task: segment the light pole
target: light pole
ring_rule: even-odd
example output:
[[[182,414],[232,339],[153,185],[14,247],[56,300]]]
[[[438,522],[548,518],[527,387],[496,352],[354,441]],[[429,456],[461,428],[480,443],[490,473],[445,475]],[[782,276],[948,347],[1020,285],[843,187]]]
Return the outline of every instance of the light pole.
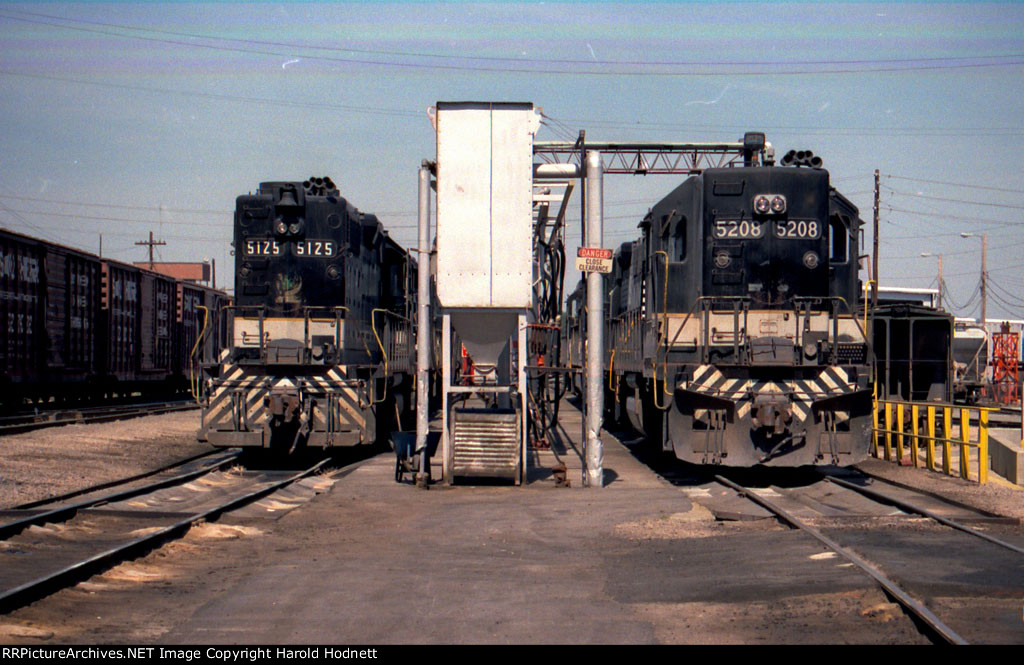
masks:
[[[979,237],[982,239],[981,278],[980,286],[981,304],[980,322],[987,335],[987,320],[986,316],[987,300],[986,296],[987,278],[986,262],[987,254],[987,234],[960,233],[962,238]]]
[[[941,310],[943,302],[943,258],[941,253],[937,254],[924,252],[919,255],[924,258],[931,257],[937,257],[938,261],[938,279],[937,283],[938,287],[938,297],[937,308]]]

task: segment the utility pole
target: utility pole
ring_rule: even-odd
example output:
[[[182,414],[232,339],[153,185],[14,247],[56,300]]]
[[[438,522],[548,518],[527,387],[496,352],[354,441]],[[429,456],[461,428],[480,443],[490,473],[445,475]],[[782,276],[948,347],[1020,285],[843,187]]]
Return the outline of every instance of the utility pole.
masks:
[[[987,305],[987,271],[986,267],[987,257],[987,234],[982,234],[982,263],[980,291],[981,297],[981,323],[987,334],[987,319],[986,315]]]
[[[877,168],[874,173],[873,237],[872,279],[873,281],[871,308],[876,310],[877,306],[879,284],[879,272],[878,268],[879,256],[879,214],[880,192],[880,173]]]
[[[938,289],[938,297],[937,308],[941,310],[943,303],[943,257],[941,253],[938,254],[925,252],[920,254],[921,257],[937,257],[938,261],[938,283],[937,281]]]
[[[167,243],[163,241],[154,241],[153,232],[149,231],[149,240],[137,242],[134,244],[138,246],[148,245],[149,257],[149,269],[154,270],[154,264],[153,247],[159,245],[166,245]]]
[[[987,323],[987,234],[981,234],[982,245],[980,290],[981,304],[980,322],[983,328],[987,331],[985,327]],[[979,234],[969,233],[962,233],[959,235],[963,238],[979,237]]]

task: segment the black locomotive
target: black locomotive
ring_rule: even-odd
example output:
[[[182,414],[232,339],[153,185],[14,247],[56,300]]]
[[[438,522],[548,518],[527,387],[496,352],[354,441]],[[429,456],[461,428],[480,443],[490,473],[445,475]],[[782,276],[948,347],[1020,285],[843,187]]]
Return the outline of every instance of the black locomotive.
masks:
[[[778,165],[749,157],[742,167],[709,169],[689,178],[654,206],[640,224],[642,237],[618,249],[607,285],[607,400],[614,417],[625,418],[684,461],[735,466],[765,465],[852,464],[866,457],[871,405],[869,349],[862,323],[855,315],[858,292],[858,240],[861,223],[856,206],[829,185],[829,174],[810,153],[791,153]]]
[[[238,196],[235,215],[236,299],[233,342],[218,364],[208,367],[200,438],[218,446],[252,446],[292,451],[301,446],[326,447],[373,442],[384,437],[391,428],[398,427],[410,403],[415,344],[409,315],[416,310],[411,286],[416,284],[416,263],[385,231],[375,215],[361,213],[341,196],[329,178],[313,178],[304,182],[263,182],[255,194]]]

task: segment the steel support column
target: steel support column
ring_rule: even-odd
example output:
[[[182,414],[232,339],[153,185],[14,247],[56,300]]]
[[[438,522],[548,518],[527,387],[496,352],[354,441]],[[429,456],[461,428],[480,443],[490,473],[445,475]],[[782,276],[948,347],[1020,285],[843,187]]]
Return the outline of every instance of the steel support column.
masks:
[[[604,351],[603,274],[591,271],[587,276],[587,310],[585,448],[582,485],[589,487],[603,487],[603,449],[600,437],[603,414],[603,361]],[[586,166],[586,229],[587,247],[603,247],[603,167],[601,153],[597,151],[588,151],[585,158]]]
[[[416,411],[416,452],[420,454],[419,472],[416,477],[416,485],[426,487],[430,479],[426,471],[428,460],[429,403],[429,382],[431,342],[430,299],[430,188],[431,175],[429,166],[425,161],[419,169],[418,238],[417,264],[418,268],[417,301],[417,340],[416,389],[417,398]]]

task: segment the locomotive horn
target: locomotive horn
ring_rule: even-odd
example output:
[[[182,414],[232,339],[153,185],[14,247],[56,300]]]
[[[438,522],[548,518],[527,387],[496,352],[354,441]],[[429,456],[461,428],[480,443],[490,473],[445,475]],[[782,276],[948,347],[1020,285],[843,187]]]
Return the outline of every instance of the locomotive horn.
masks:
[[[298,204],[292,189],[282,189],[280,199],[277,206],[298,206]]]
[[[817,156],[813,156],[810,161],[810,166],[814,168],[820,168],[823,162],[821,158]]]

